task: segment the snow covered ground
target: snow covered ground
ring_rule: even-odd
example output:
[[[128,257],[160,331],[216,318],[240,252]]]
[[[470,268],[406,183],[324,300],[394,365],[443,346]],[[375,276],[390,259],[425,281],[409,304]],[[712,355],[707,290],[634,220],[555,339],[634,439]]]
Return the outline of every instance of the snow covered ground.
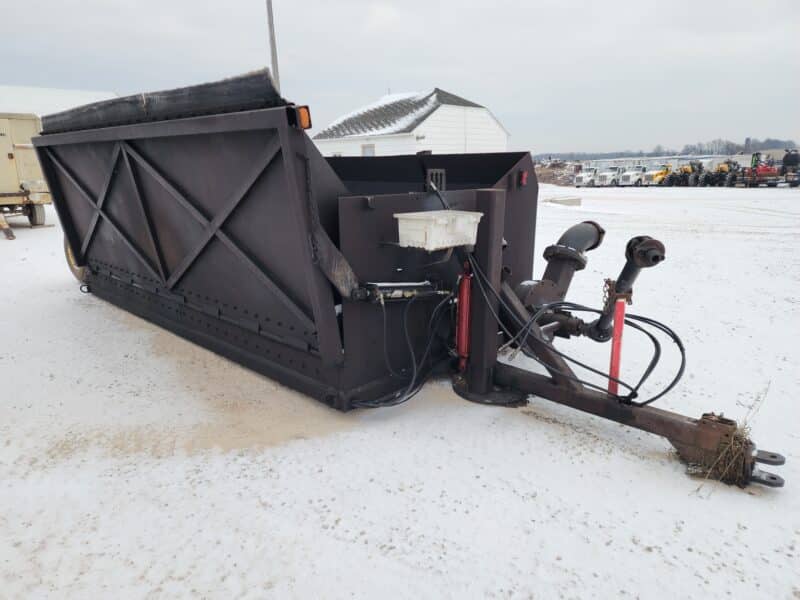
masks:
[[[604,277],[618,274],[626,241],[635,234],[650,234],[666,243],[668,261],[640,276],[632,310],[664,320],[683,336],[690,361],[684,382],[660,404],[695,417],[710,409],[749,420],[755,441],[787,456],[785,489],[734,488],[689,478],[665,440],[538,400],[519,410],[474,405],[455,397],[446,381],[433,381],[410,403],[395,408],[340,414],[78,290],[63,261],[59,227],[32,230],[16,219],[16,242],[0,241],[0,382],[0,598],[98,597],[551,598],[800,598],[800,415],[797,337],[800,332],[800,189],[568,189],[543,186],[542,197],[577,193],[584,200],[580,208],[541,203],[536,255],[572,222],[598,220],[609,233],[575,280],[572,300],[599,305]],[[623,374],[632,378],[645,361],[643,347],[632,333],[626,337]],[[567,346],[602,367],[606,364],[608,347],[572,341]],[[666,383],[676,362],[672,348],[649,390]]]

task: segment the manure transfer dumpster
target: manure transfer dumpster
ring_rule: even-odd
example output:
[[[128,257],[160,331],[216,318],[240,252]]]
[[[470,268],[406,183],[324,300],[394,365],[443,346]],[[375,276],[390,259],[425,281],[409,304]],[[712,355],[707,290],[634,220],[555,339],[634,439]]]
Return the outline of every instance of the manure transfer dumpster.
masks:
[[[324,159],[303,129],[297,107],[277,95],[266,70],[215,83],[106,101],[43,118],[43,134],[34,141],[76,266],[85,267],[85,285],[93,294],[344,411],[359,401],[373,401],[406,387],[407,382],[390,374],[384,360],[384,337],[389,338],[389,360],[399,368],[409,361],[400,303],[375,304],[350,300],[341,280],[385,283],[447,279],[461,271],[454,262],[437,264],[426,252],[399,249],[393,214],[440,206],[428,187],[431,176],[441,183],[455,206],[472,209],[485,197],[503,197],[507,242],[516,250],[507,254],[509,266],[518,282],[531,275],[537,189],[530,153],[340,158]],[[433,304],[424,298],[408,314],[407,325],[417,357],[423,354]],[[437,338],[430,353],[430,365],[447,356],[447,345]]]
[[[388,407],[412,399],[432,372],[450,373],[454,391],[468,400],[499,406],[521,405],[533,395],[667,438],[686,462],[704,476],[743,486],[753,482],[778,488],[783,478],[761,470],[758,464],[782,465],[782,455],[759,450],[735,421],[710,412],[694,419],[652,405],[677,385],[685,369],[685,348],[675,332],[655,319],[626,313],[638,275],[665,260],[664,244],[646,235],[628,241],[619,277],[606,280],[603,304],[596,309],[565,300],[573,276],[587,265],[587,253],[603,243],[604,229],[591,220],[574,225],[544,251],[547,267],[539,280],[531,280],[537,205],[537,184],[530,153],[323,158],[304,131],[311,125],[309,108],[288,103],[276,92],[266,70],[215,83],[106,101],[43,118],[43,134],[33,140],[65,234],[68,254],[86,291],[339,409]],[[636,383],[621,379],[622,329],[626,326],[648,336],[654,348],[651,361]],[[611,346],[609,372],[589,366],[558,348],[555,341],[582,336]],[[663,390],[642,392],[663,351],[657,336],[671,341],[681,364]],[[519,351],[539,363],[545,374],[511,364]],[[573,365],[596,376],[591,381],[575,372]]]

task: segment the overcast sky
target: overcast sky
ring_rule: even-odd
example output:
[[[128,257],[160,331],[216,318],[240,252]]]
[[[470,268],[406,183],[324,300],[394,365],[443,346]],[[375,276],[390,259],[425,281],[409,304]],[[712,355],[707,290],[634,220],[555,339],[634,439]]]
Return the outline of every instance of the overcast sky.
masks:
[[[274,0],[283,95],[292,101],[310,105],[316,128],[388,92],[423,91],[437,86],[489,107],[511,133],[511,147],[539,152],[650,149],[657,144],[673,147],[720,137],[742,142],[745,136],[800,139],[800,0],[702,0],[570,2],[529,0],[484,2],[417,0],[386,2],[359,0]],[[191,84],[237,74],[269,63],[264,0],[201,1],[197,0],[27,0],[9,4],[14,24],[0,34],[0,83],[102,90],[124,94]]]

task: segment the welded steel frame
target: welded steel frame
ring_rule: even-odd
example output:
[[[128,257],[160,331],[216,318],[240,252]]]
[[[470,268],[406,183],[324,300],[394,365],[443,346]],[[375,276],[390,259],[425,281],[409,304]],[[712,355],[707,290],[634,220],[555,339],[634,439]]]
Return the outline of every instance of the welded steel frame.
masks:
[[[310,310],[306,310],[277,283],[267,266],[257,261],[221,228],[235,211],[254,182],[280,155],[285,197],[279,198],[292,212],[298,238],[309,240],[312,216],[308,210],[309,186],[315,175],[302,170],[327,167],[301,130],[291,126],[291,108],[277,108],[52,134],[33,139],[68,243],[80,266],[90,265],[87,286],[97,295],[211,349],[330,404],[337,404],[339,369],[344,354],[331,285],[315,266],[311,243],[300,243],[298,254],[288,254],[275,258],[291,262],[304,275]],[[135,141],[236,132],[261,131],[271,133],[273,141],[255,161],[249,176],[232,189],[221,210],[212,216],[203,213],[197,202],[172,183],[170,174],[136,150]],[[304,326],[313,331],[314,344],[296,337],[279,336],[252,323],[239,322],[174,291],[185,273],[198,261],[211,238],[219,240]],[[128,177],[134,192],[128,200],[137,206],[146,224],[147,236],[157,250],[160,245],[131,164],[147,171],[203,230],[201,239],[172,273],[166,272],[160,251],[153,261],[133,241],[131,233],[105,210],[108,193],[116,178]],[[98,269],[90,260],[97,228],[102,221],[113,229],[150,278],[145,281]],[[75,172],[75,165],[58,158],[59,147],[114,143],[113,155],[100,194],[93,195]],[[79,196],[94,212],[87,232],[79,233],[68,206],[62,180],[70,187],[71,197]],[[214,169],[215,164],[194,164],[193,169]],[[241,158],[253,162],[253,156]]]

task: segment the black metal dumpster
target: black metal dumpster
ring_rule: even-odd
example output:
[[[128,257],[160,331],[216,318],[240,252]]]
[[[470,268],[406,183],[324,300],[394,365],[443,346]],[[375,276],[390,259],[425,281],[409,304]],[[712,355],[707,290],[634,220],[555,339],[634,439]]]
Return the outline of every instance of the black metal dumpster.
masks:
[[[522,153],[324,159],[300,125],[297,108],[277,95],[266,73],[261,72],[218,83],[109,101],[43,119],[43,134],[34,140],[69,246],[78,263],[87,267],[86,286],[95,295],[238,362],[342,410],[402,388],[407,383],[392,376],[383,351],[387,339],[405,340],[422,353],[433,305],[420,301],[404,322],[401,307],[357,302],[347,295],[351,282],[435,280],[452,287],[458,272],[457,261],[437,262],[428,252],[399,250],[393,214],[438,207],[438,199],[428,191],[434,179],[454,207],[474,209],[483,202],[503,203],[506,276],[513,284],[531,276],[536,212],[537,187],[530,154]],[[405,344],[389,344],[389,360],[400,366],[407,359]],[[430,355],[446,359],[447,344],[438,339]]]

